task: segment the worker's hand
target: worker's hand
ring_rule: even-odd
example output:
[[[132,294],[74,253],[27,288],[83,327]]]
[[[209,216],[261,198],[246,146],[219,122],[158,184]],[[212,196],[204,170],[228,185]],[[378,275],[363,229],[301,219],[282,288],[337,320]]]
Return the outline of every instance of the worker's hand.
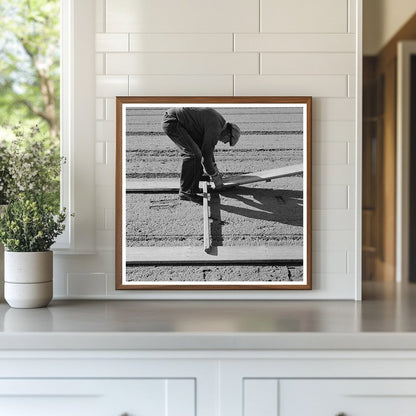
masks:
[[[212,183],[213,181],[214,187],[217,191],[218,190],[222,189],[224,185],[223,184],[223,180],[221,174],[217,171],[215,174],[210,176]]]

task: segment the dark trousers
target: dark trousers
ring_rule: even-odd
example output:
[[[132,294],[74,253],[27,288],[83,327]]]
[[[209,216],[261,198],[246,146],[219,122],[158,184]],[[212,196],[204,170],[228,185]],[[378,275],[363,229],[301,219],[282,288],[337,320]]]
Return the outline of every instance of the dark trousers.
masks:
[[[193,193],[198,192],[199,183],[203,170],[201,162],[202,156],[200,148],[195,142],[184,127],[180,124],[175,116],[165,112],[162,123],[162,128],[167,135],[175,144],[179,149],[182,159],[182,164],[180,180],[180,192]]]

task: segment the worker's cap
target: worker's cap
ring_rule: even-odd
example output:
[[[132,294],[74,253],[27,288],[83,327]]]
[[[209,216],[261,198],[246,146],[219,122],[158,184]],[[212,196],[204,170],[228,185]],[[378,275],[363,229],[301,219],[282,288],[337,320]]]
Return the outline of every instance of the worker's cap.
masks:
[[[240,133],[240,129],[236,124],[232,123],[228,123],[227,122],[229,131],[230,139],[229,144],[230,142],[230,146],[235,146],[237,143],[240,137],[241,131]]]

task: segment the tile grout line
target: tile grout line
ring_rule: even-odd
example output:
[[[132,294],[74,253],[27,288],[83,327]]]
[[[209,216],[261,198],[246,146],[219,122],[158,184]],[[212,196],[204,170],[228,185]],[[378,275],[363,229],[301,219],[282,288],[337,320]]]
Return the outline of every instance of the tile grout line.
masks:
[[[347,249],[346,251],[346,256],[345,260],[346,262],[345,267],[346,273],[348,276],[349,272],[349,253]]]
[[[261,76],[263,74],[262,63],[262,54],[263,53],[259,52],[259,59],[258,63],[259,67],[259,75]]]
[[[351,0],[346,0],[347,2],[347,33],[351,33]]]
[[[346,98],[351,98],[349,93],[350,81],[348,73],[346,76]]]
[[[351,75],[347,74],[347,97],[350,98],[351,98],[350,95],[350,76]]]
[[[103,17],[102,15],[103,21],[103,32],[106,33],[107,31],[106,13],[106,9],[107,5],[106,2],[107,4],[106,0],[103,0]]]
[[[347,210],[350,210],[351,206],[350,195],[351,187],[352,186],[348,185],[346,187],[347,196],[346,194],[347,198]]]
[[[234,74],[232,75],[233,79],[233,87],[232,85],[233,90],[232,92],[233,96],[237,95],[234,93],[236,93],[235,88],[235,79],[236,75]]]
[[[262,0],[259,0],[259,33],[261,33],[263,28],[261,27],[263,26],[262,23],[262,8],[263,4]]]
[[[347,146],[347,165],[350,165],[351,163],[350,152],[351,148],[350,150],[350,144],[348,140],[346,144]]]

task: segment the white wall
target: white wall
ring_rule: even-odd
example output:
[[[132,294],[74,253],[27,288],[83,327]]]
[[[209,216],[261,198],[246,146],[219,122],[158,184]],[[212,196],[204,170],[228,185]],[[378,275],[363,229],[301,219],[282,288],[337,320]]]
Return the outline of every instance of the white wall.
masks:
[[[377,55],[380,51],[403,25],[409,20],[412,15],[416,13],[416,2],[413,0],[363,0],[363,51],[364,55]]]
[[[357,293],[356,254],[356,220],[355,197],[357,177],[357,144],[356,89],[356,44],[357,40],[356,25],[356,0],[213,0],[202,2],[191,0],[96,0],[96,231],[97,253],[88,255],[57,256],[55,271],[55,297],[145,298],[173,296],[174,292],[114,291],[115,149],[115,95],[313,95],[313,291],[238,292],[185,292],[182,297],[226,297],[334,299],[354,299]]]

